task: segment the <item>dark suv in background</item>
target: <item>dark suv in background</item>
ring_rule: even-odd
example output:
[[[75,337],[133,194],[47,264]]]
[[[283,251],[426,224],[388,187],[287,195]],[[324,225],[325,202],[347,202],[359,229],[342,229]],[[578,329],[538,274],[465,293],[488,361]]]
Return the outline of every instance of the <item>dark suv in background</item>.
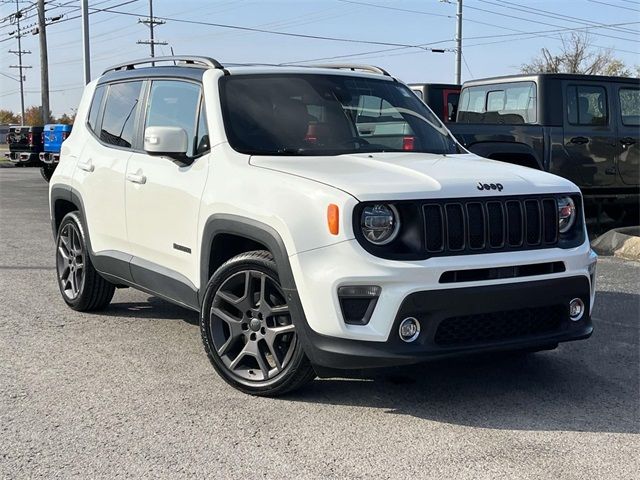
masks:
[[[561,74],[539,74],[508,76],[470,81],[463,85],[455,123],[450,123],[448,127],[467,149],[484,157],[544,170],[568,178],[580,187],[588,205],[601,207],[615,219],[630,213],[637,217],[640,175],[640,80],[631,78]]]

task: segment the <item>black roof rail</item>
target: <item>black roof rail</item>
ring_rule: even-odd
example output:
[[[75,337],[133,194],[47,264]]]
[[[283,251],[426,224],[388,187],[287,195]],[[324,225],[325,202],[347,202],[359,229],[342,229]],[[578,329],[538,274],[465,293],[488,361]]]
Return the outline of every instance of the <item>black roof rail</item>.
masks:
[[[304,65],[313,68],[319,68],[342,69],[354,71],[362,71],[379,74],[391,77],[390,73],[383,69],[379,67],[370,65],[356,64],[316,64],[312,65]]]
[[[153,63],[162,62],[183,62],[182,66],[202,66],[207,68],[224,69],[223,65],[213,58],[201,56],[161,56],[159,57],[147,58],[130,61],[112,66],[103,71],[103,75],[110,71],[127,70],[132,70],[137,65],[149,64]]]

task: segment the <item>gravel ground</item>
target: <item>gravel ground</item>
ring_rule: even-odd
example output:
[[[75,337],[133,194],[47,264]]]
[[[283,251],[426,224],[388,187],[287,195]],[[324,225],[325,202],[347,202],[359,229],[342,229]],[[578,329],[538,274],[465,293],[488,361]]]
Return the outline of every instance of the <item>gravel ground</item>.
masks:
[[[640,264],[602,257],[598,274],[598,298],[594,315],[595,333],[590,340],[562,345],[558,350],[527,356],[452,361],[406,368],[368,380],[318,379],[306,389],[282,399],[252,398],[231,389],[216,376],[202,350],[196,314],[131,289],[118,290],[110,308],[99,315],[73,312],[64,305],[54,280],[54,251],[48,217],[47,188],[36,168],[0,169],[0,478],[101,478],[144,477],[181,478],[493,478],[640,479],[639,348],[640,299],[639,290]]]

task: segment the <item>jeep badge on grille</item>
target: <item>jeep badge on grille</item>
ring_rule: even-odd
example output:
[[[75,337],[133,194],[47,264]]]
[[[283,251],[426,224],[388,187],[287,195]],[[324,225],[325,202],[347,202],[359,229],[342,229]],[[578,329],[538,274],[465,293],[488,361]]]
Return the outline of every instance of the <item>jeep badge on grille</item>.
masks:
[[[490,184],[478,182],[477,189],[480,190],[495,190],[502,191],[503,189],[504,188],[502,184],[498,183],[492,183]]]

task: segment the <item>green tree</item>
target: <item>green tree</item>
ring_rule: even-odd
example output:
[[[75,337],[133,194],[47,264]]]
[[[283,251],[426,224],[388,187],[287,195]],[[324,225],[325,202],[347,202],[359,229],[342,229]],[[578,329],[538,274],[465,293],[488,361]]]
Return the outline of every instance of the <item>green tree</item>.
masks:
[[[20,116],[9,110],[0,109],[0,124],[6,125],[7,124],[19,124],[20,122]]]

